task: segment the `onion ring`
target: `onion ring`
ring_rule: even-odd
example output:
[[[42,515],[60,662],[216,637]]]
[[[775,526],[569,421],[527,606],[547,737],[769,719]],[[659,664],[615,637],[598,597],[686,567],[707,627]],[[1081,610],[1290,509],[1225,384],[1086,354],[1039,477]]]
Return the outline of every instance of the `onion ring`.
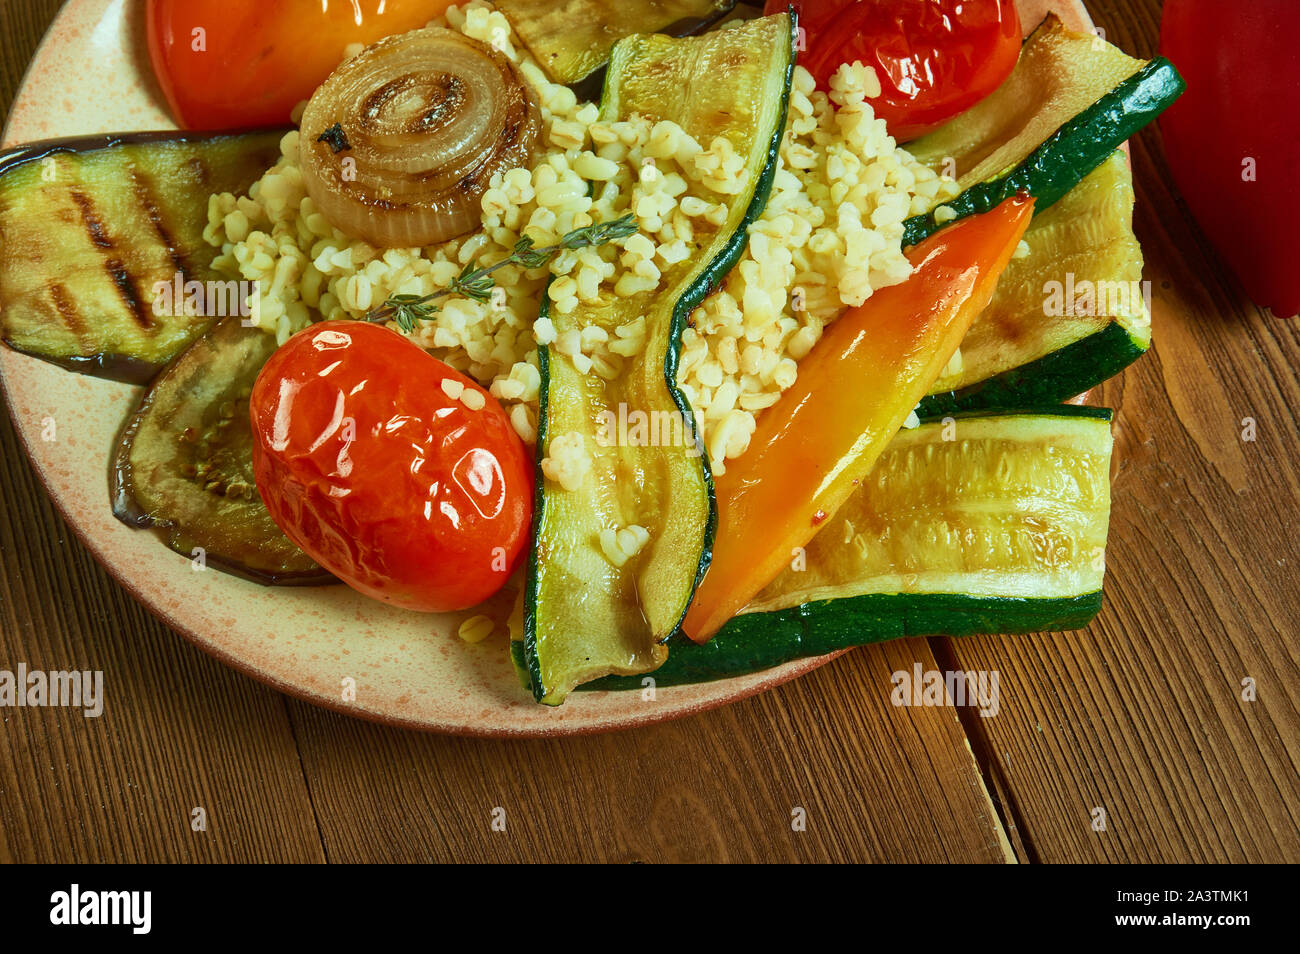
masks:
[[[430,27],[383,39],[338,67],[313,94],[301,119],[300,161],[307,192],[321,213],[340,231],[379,247],[418,247],[439,243],[477,228],[481,220],[480,199],[494,174],[529,164],[541,133],[541,115],[535,97],[515,67],[499,50],[446,28]]]

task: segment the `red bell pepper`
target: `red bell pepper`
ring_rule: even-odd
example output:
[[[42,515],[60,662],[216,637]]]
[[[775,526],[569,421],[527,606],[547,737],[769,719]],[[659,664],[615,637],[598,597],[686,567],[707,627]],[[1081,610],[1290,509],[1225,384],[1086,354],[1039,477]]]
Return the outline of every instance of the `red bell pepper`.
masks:
[[[1207,236],[1238,277],[1251,300],[1283,317],[1300,314],[1300,192],[1295,179],[1300,166],[1300,139],[1295,126],[1300,117],[1300,3],[1295,0],[1257,0],[1231,4],[1218,0],[1165,0],[1161,34],[1161,53],[1175,63],[1187,82],[1187,93],[1159,119],[1172,177]]]

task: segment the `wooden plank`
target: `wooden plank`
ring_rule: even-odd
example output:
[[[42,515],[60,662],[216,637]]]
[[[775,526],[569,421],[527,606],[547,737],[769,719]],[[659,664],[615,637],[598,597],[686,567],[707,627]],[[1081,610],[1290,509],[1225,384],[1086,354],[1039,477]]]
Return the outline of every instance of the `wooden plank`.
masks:
[[[4,489],[0,520],[0,669],[102,670],[106,703],[101,717],[86,719],[79,709],[0,708],[0,862],[199,861],[316,861],[324,857],[282,697],[209,659],[155,620],[99,567],[59,518],[28,465],[7,413],[0,422],[0,484]],[[39,39],[60,4],[57,0],[0,4],[0,102],[5,109]],[[191,813],[196,806],[207,809],[208,831],[192,832]]]
[[[1294,677],[1300,658],[1295,638],[1300,612],[1300,561],[1291,524],[1300,490],[1295,407],[1300,405],[1300,324],[1274,318],[1249,303],[1197,229],[1173,190],[1158,135],[1149,129],[1132,144],[1138,202],[1135,224],[1154,291],[1154,352],[1103,389],[1100,402],[1118,408],[1106,608],[1087,633],[948,641],[937,652],[961,668],[1001,672],[1001,711],[997,718],[970,720],[974,745],[1034,858],[1046,861],[1300,861],[1300,689]],[[1158,6],[1148,0],[1098,0],[1089,6],[1111,42],[1146,57],[1158,46]],[[1093,831],[1093,812],[1099,806],[1108,814],[1106,832]],[[1255,680],[1258,701],[1243,701],[1242,680]],[[1255,420],[1256,440],[1242,440],[1247,417]]]
[[[28,862],[255,861],[310,861],[324,858],[282,697],[205,656],[153,618],[99,566],[58,517],[25,460],[7,415],[0,424],[0,483],[5,487],[5,506],[0,509],[0,670],[102,670],[105,702],[101,717],[87,718],[76,708],[0,708],[0,859]],[[208,831],[191,831],[191,813],[197,806],[207,810]]]
[[[543,741],[500,741],[426,736],[367,724],[295,702],[290,705],[329,858],[335,862],[489,861],[733,862],[794,861],[996,862],[1014,859],[952,708],[896,708],[889,703],[891,672],[936,666],[924,641],[914,640],[858,650],[793,683],[723,709],[655,727],[600,736]],[[806,831],[792,831],[794,809],[805,809]],[[505,832],[492,830],[494,808],[505,809]]]

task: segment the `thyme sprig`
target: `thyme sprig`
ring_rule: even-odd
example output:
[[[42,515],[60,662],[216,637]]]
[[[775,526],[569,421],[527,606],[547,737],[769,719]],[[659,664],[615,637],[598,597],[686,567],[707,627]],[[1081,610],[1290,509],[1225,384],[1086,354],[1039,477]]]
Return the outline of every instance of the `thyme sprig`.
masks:
[[[638,228],[634,214],[628,214],[616,219],[572,230],[551,246],[535,247],[532,239],[526,236],[519,239],[510,256],[490,266],[475,268],[468,262],[449,287],[423,296],[404,294],[390,296],[381,307],[368,313],[364,320],[377,323],[392,320],[405,332],[412,332],[420,321],[431,320],[440,309],[439,300],[457,294],[481,302],[490,301],[495,285],[491,274],[509,265],[518,265],[528,270],[542,267],[563,251],[603,245],[635,234]]]

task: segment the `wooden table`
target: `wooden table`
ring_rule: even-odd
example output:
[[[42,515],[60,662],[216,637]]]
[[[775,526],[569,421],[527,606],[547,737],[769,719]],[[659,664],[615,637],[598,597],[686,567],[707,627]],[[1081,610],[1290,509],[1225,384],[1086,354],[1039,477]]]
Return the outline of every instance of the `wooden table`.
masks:
[[[1117,411],[1117,461],[1105,611],[1088,631],[1053,636],[912,640],[858,650],[790,685],[715,712],[650,729],[562,741],[502,742],[439,737],[379,727],[299,703],[225,668],[158,623],[97,565],[59,519],[26,462],[7,416],[0,420],[0,669],[101,669],[111,674],[105,715],[89,720],[60,709],[0,709],[0,861],[851,860],[894,861],[1300,861],[1300,640],[1300,555],[1295,544],[1300,346],[1300,322],[1277,320],[1248,303],[1171,190],[1159,137],[1149,130],[1132,144],[1138,199],[1136,226],[1154,288],[1155,351],[1101,392]],[[971,710],[891,707],[889,674],[919,662],[926,668],[997,670],[1001,678],[1001,712],[986,720]],[[12,0],[0,7],[0,103],[6,106],[58,0]],[[1090,7],[1108,39],[1136,55],[1152,56],[1158,34],[1159,0],[1092,0]],[[207,831],[190,830],[195,807],[208,813]],[[1255,680],[1257,700],[1242,701],[1242,681]],[[505,809],[506,831],[492,830],[496,808]],[[1255,420],[1256,440],[1242,440],[1246,417]]]

